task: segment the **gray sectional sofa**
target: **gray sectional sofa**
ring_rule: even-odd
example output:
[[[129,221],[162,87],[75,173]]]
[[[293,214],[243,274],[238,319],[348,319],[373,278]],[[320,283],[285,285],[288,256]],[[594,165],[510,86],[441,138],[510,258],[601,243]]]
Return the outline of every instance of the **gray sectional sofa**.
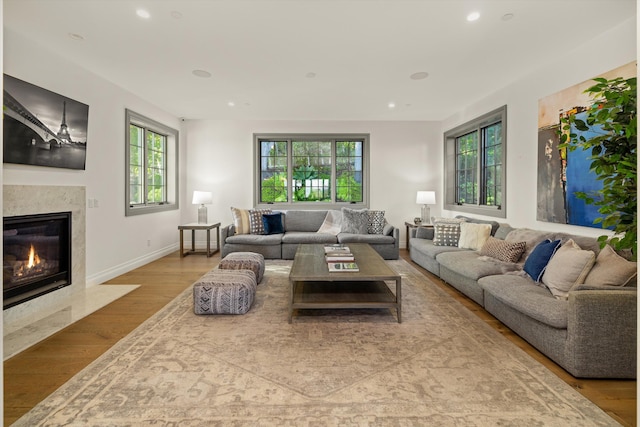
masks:
[[[235,226],[231,224],[221,228],[221,257],[233,252],[245,251],[259,253],[268,259],[293,259],[299,244],[369,243],[384,259],[399,259],[399,229],[389,224],[385,224],[382,234],[346,233],[342,232],[335,234],[317,232],[323,224],[327,215],[328,210],[284,210],[280,212],[282,216],[283,233],[265,235],[261,234],[235,234]]]
[[[523,269],[524,264],[536,245],[546,239],[559,240],[563,243],[571,239],[581,248],[599,255],[600,249],[595,238],[567,234],[524,229],[515,229],[503,224],[466,218],[467,221],[492,224],[492,237],[509,242],[526,242],[526,247],[517,262],[504,262],[482,254],[482,251],[449,246],[433,245],[434,230],[425,228],[411,229],[409,248],[412,260],[467,296],[575,377],[592,378],[636,378],[636,324],[637,298],[636,277],[629,271],[636,268],[632,263],[625,267],[630,278],[622,285],[596,283],[584,284],[577,282],[569,291],[567,297],[555,297],[543,283],[536,283]],[[594,258],[600,272],[609,258],[605,259],[603,251],[602,258]]]

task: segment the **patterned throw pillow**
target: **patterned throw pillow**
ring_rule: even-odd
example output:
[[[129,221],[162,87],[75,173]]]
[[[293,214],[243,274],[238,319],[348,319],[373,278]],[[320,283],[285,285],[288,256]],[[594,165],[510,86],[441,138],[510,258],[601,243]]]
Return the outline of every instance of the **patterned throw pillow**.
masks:
[[[504,262],[517,263],[526,248],[526,242],[509,242],[499,239],[493,237],[489,237],[479,252],[480,255],[492,257]]]
[[[361,234],[368,234],[369,215],[367,209],[358,210],[346,208],[342,208],[342,218],[341,231],[342,233]]]
[[[235,234],[249,234],[250,230],[249,210],[231,207],[233,224],[235,229]]]
[[[459,237],[460,237],[460,223],[435,223],[434,226],[434,235],[433,244],[437,246],[458,246]]]
[[[383,234],[385,223],[385,211],[371,210],[369,211],[368,234]]]
[[[434,226],[434,233],[433,244],[437,246],[458,246],[458,243],[460,235],[460,224],[465,220],[454,218],[436,218],[432,218]]]
[[[262,214],[271,214],[273,210],[269,209],[252,209],[254,210],[249,210],[250,234],[259,235],[265,234],[264,225],[262,218]]]

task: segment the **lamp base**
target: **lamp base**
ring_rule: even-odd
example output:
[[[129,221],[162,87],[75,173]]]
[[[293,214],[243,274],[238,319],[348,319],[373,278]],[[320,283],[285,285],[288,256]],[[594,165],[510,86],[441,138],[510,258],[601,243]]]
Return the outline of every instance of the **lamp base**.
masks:
[[[421,216],[422,224],[429,224],[431,223],[430,214],[430,209],[427,205],[423,205],[421,209]]]
[[[203,203],[198,209],[198,223],[200,224],[204,224],[208,223],[208,218],[207,209],[206,207]]]

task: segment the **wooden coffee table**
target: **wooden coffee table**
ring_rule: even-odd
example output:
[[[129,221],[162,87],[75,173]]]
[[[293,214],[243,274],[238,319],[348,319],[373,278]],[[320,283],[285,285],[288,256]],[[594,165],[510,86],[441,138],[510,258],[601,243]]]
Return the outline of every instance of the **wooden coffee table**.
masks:
[[[289,320],[291,324],[294,310],[298,309],[387,308],[396,309],[398,322],[401,323],[401,276],[391,269],[380,255],[367,244],[347,244],[354,256],[359,268],[359,272],[329,272],[324,256],[324,244],[312,244],[300,245],[296,253],[289,277],[290,287]],[[386,281],[395,281],[395,295],[387,284]]]

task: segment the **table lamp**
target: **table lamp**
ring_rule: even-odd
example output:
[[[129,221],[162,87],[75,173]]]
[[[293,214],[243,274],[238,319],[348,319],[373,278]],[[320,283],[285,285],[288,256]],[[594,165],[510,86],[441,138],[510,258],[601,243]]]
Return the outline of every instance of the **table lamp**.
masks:
[[[198,211],[198,224],[204,224],[208,223],[208,219],[207,210],[205,204],[212,204],[212,193],[204,191],[194,191],[192,203],[195,204],[199,204]]]
[[[430,224],[430,209],[428,205],[436,204],[435,191],[418,191],[416,201],[417,204],[422,204],[421,214],[422,224]]]

